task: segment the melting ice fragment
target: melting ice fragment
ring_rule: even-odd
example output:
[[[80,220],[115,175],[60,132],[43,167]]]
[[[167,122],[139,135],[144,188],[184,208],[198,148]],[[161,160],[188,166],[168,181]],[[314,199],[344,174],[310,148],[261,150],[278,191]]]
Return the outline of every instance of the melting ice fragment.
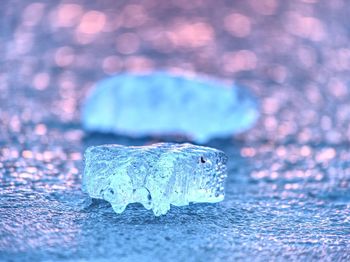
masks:
[[[129,147],[118,145],[105,145],[89,147],[85,153],[85,166],[83,178],[83,190],[93,198],[103,199],[110,202],[116,213],[122,213],[128,204],[137,202],[142,204],[147,209],[152,209],[156,216],[166,214],[171,205],[180,206],[187,205],[191,202],[205,202],[214,203],[224,200],[224,182],[227,175],[226,163],[228,157],[221,151],[207,147],[197,146],[190,144],[159,143],[148,146],[133,146]]]
[[[202,143],[216,137],[227,137],[233,134],[242,132],[252,127],[258,118],[258,107],[255,98],[245,89],[234,85],[230,87],[218,81],[198,78],[188,78],[160,72],[149,74],[122,74],[100,81],[85,102],[82,112],[82,122],[85,129],[94,132],[115,133],[140,137],[152,135],[181,135],[186,136],[197,142]]]

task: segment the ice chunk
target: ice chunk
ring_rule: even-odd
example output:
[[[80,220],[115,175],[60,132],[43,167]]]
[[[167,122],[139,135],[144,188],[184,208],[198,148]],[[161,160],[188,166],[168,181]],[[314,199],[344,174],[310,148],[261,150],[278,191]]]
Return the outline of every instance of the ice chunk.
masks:
[[[83,178],[83,189],[93,198],[104,199],[110,203],[116,213],[122,213],[128,204],[136,202],[140,203],[147,209],[152,209],[156,216],[166,214],[171,204],[177,206],[187,205],[191,202],[205,202],[214,203],[224,200],[224,182],[227,175],[226,165],[227,157],[223,152],[212,148],[185,144],[160,143],[147,146],[133,146],[129,147],[117,145],[105,145],[90,147],[85,151],[85,168]]]
[[[160,72],[149,74],[122,74],[100,81],[85,102],[82,112],[82,122],[85,129],[91,131],[122,134],[140,137],[152,135],[184,135],[197,142],[202,143],[216,137],[226,137],[247,130],[255,123],[258,116],[258,109],[257,102],[246,89],[234,85],[230,87],[216,81],[197,78],[187,78]]]

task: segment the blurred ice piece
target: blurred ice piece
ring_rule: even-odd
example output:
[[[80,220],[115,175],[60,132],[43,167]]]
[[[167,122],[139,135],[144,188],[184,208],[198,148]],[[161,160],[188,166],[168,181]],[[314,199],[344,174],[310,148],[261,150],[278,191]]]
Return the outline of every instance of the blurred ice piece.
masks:
[[[145,74],[137,74],[127,73],[114,76],[100,81],[85,102],[82,112],[82,124],[87,131],[120,134],[138,137],[154,135],[180,135],[185,136],[199,143],[204,143],[213,138],[224,138],[251,128],[259,116],[257,101],[246,89],[234,85],[230,87],[216,80],[196,77],[187,77],[160,72]]]
[[[224,182],[227,175],[226,163],[228,158],[223,152],[212,148],[187,144],[160,143],[147,146],[135,146],[129,147],[117,145],[106,145],[90,147],[85,151],[85,167],[83,179],[83,189],[93,198],[103,199],[110,202],[116,213],[122,213],[128,204],[136,202],[140,203],[147,209],[152,209],[156,216],[166,214],[170,208],[170,205],[181,206],[187,205],[191,202],[205,202],[214,203],[224,200]]]

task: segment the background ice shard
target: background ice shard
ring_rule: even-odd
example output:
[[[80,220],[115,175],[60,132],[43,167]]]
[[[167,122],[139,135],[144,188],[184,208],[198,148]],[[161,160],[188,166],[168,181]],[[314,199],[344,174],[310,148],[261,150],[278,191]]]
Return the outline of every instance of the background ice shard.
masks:
[[[160,143],[148,146],[138,147],[132,146],[128,147],[117,145],[108,145],[89,147],[85,153],[85,167],[83,179],[84,189],[93,198],[99,198],[109,201],[116,213],[122,213],[128,204],[137,202],[142,204],[147,209],[152,209],[156,216],[167,214],[170,205],[181,206],[187,205],[191,202],[196,203],[205,202],[214,203],[224,200],[224,181],[227,175],[226,165],[227,157],[223,152],[212,148],[185,144]]]
[[[121,74],[99,82],[86,101],[82,111],[82,122],[85,129],[90,131],[111,132],[135,136],[160,135],[186,135],[198,142],[205,142],[214,137],[227,137],[235,133],[239,133],[252,127],[258,116],[258,108],[256,100],[244,89],[235,85],[227,86],[217,81],[201,78],[191,78],[169,74],[162,72],[147,74]]]

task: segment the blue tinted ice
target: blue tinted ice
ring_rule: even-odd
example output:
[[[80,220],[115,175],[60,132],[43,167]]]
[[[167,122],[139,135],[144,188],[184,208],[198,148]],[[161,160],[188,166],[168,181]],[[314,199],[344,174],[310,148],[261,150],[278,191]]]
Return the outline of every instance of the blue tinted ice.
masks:
[[[140,147],[129,147],[117,145],[105,145],[88,148],[85,153],[85,167],[83,179],[83,188],[93,198],[103,199],[110,202],[116,213],[122,213],[128,204],[136,202],[140,203],[147,209],[152,209],[156,216],[166,214],[171,205],[180,206],[187,205],[191,202],[205,202],[214,203],[224,200],[224,182],[227,175],[226,168],[227,156],[221,151],[212,148],[185,144],[158,143],[153,145]]]
[[[234,85],[230,87],[217,81],[197,78],[187,78],[159,72],[151,74],[121,74],[99,82],[84,104],[82,112],[82,122],[85,129],[89,131],[123,134],[134,136],[165,135],[184,135],[198,142],[204,142],[216,137],[226,137],[246,130],[253,126],[259,115],[256,101],[246,89]]]

